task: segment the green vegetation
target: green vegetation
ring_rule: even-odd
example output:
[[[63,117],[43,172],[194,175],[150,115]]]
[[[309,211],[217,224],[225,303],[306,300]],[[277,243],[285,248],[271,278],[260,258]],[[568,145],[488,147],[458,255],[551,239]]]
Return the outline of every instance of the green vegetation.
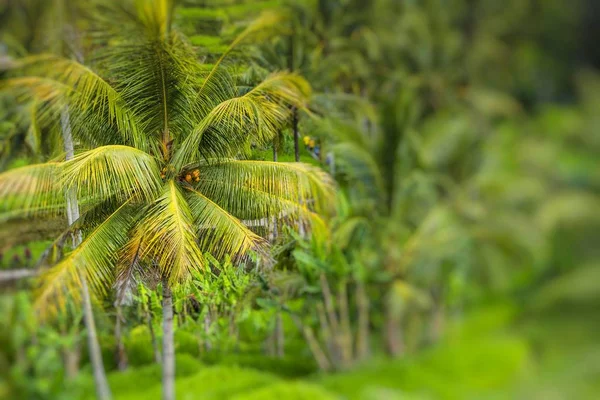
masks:
[[[600,389],[600,321],[596,316],[600,301],[600,177],[599,158],[600,60],[591,37],[600,16],[592,0],[574,0],[567,8],[558,0],[428,0],[424,1],[300,0],[254,1],[244,0],[31,0],[0,3],[0,399],[239,399],[595,399]]]

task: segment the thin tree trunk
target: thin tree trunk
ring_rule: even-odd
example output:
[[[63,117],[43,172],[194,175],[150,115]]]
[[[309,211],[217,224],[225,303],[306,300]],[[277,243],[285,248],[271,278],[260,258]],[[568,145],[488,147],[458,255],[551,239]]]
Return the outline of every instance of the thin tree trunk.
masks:
[[[153,346],[154,359],[156,363],[161,363],[161,354],[160,350],[154,329],[153,325],[152,312],[151,303],[151,299],[149,299],[149,310],[147,313],[147,322],[151,338],[152,348]]]
[[[321,334],[321,338],[325,345],[329,354],[329,358],[335,366],[338,364],[339,357],[333,337],[334,333],[331,332],[331,329],[324,310],[323,304],[319,302],[316,304],[316,308],[319,320]]]
[[[163,278],[163,300],[162,304],[163,312],[163,357],[162,380],[162,400],[175,400],[175,389],[174,385],[175,375],[174,333],[173,330],[173,310],[172,295],[168,280],[169,279]]]
[[[211,323],[210,314],[210,310],[206,310],[208,311],[204,317],[204,322],[203,320],[204,326],[204,330],[206,338],[205,343],[205,348],[207,352],[211,350],[212,347],[209,339],[210,327]]]
[[[430,343],[435,343],[439,340],[442,335],[444,327],[444,320],[443,293],[441,289],[434,289],[432,292],[433,307],[430,318],[429,327],[429,339]]]
[[[369,357],[370,353],[369,344],[369,301],[365,289],[364,282],[358,280],[356,287],[356,299],[358,316],[357,317],[357,322],[356,353],[357,360],[363,360]]]
[[[298,162],[300,161],[299,137],[298,120],[298,113],[296,108],[293,108],[292,113],[292,124],[294,143],[294,147],[295,161]]]
[[[95,382],[96,382],[96,390],[98,398],[102,400],[107,400],[112,398],[108,382],[106,378],[101,351],[99,344],[94,320],[92,310],[91,301],[87,284],[87,280],[84,274],[80,274],[80,277],[82,285],[84,310],[84,319],[87,332],[88,344]]]
[[[296,326],[302,333],[317,363],[317,364],[322,371],[326,372],[331,370],[332,366],[330,362],[321,348],[312,331],[309,327],[303,324],[298,316],[291,314],[292,319]]]
[[[292,110],[292,126],[294,142],[295,160],[298,163],[300,159],[299,146],[298,115],[297,108],[293,107]],[[289,43],[288,68],[290,72],[294,72],[295,68],[295,34],[296,32],[293,20],[292,23],[292,32],[289,38],[290,42]]]
[[[266,355],[270,357],[274,357],[276,354],[276,340],[275,329],[273,329],[273,331],[269,333],[265,339],[265,349]]]
[[[0,283],[8,282],[22,279],[34,276],[40,272],[38,270],[24,269],[14,269],[12,270],[6,270],[0,271]]]
[[[339,333],[341,344],[341,358],[343,367],[348,368],[351,363],[353,355],[352,333],[350,325],[350,318],[348,304],[347,283],[346,279],[342,279],[339,283],[338,293],[338,303],[340,323],[340,333]]]
[[[85,274],[79,272],[82,288],[82,293],[84,321],[87,333],[89,351],[96,389],[97,396],[99,400],[108,400],[112,398],[105,372],[100,348],[97,335],[92,309],[90,295]],[[74,147],[68,110],[66,108],[61,114],[61,124],[64,148],[66,155],[66,160],[70,160],[74,158]],[[67,193],[67,210],[68,224],[72,225],[75,221],[79,219],[80,214],[76,192],[76,188],[71,188]],[[73,233],[73,248],[77,247],[82,241],[82,235],[80,230]]]
[[[233,309],[229,312],[228,321],[228,334],[232,348],[230,349],[234,350],[237,349],[237,337],[236,332],[235,313],[235,309]]]
[[[324,273],[321,273],[319,279],[325,305],[329,322],[331,329],[334,334],[338,332],[338,320],[335,312],[335,308],[333,302],[333,297],[326,277]]]
[[[387,304],[385,312],[385,336],[386,352],[390,355],[395,357],[402,354],[404,350],[404,343],[402,335],[402,331],[400,325],[400,313],[392,304]]]
[[[65,374],[67,379],[70,380],[74,379],[77,375],[79,370],[79,362],[80,356],[79,341],[75,341],[72,347],[65,343],[62,348],[63,361],[65,368]],[[59,322],[59,331],[62,336],[67,337],[69,334],[67,327],[69,324],[68,317],[68,313],[65,313],[65,318]],[[80,321],[75,320],[71,323],[75,329],[74,336],[78,336],[77,328]],[[17,360],[23,363],[24,357],[23,359],[19,357],[21,352],[17,349]]]
[[[121,371],[125,370],[128,364],[127,355],[125,350],[125,346],[123,341],[122,326],[123,319],[121,306],[115,303],[116,311],[115,336],[116,344],[116,354],[117,368]]]
[[[64,353],[65,371],[67,379],[72,379],[76,377],[79,371],[80,351],[79,343],[75,344],[73,349],[64,348]]]
[[[275,330],[276,350],[276,354],[278,358],[284,358],[285,341],[282,315],[281,311],[277,311],[276,318]]]
[[[273,140],[272,150],[273,152],[273,161],[276,162],[278,161],[278,137],[276,136]]]

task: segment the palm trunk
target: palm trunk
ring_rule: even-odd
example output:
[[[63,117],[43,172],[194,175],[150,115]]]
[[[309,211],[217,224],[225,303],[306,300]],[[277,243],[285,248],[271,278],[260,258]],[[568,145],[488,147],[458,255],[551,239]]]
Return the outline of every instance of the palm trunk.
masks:
[[[276,354],[276,341],[275,328],[273,331],[269,333],[265,339],[264,347],[266,355],[270,357],[274,357]]]
[[[88,345],[96,389],[97,396],[99,400],[108,400],[112,398],[105,372],[94,320],[93,315],[90,295],[85,274],[79,273],[82,287],[82,297],[84,310],[84,323],[87,331]],[[74,147],[69,117],[69,113],[66,108],[61,114],[61,124],[64,148],[66,155],[66,160],[70,160],[74,158]],[[80,214],[75,187],[67,192],[67,214],[69,226],[79,219]],[[77,247],[82,241],[82,235],[80,230],[73,233],[73,247]]]
[[[204,317],[204,321],[203,322],[204,326],[204,330],[206,338],[205,343],[205,349],[207,352],[211,350],[212,347],[209,338],[210,328],[211,324],[210,313],[210,309],[209,309]]]
[[[298,119],[298,113],[296,108],[293,108],[292,113],[292,124],[294,143],[295,161],[298,162],[300,161],[299,138]]]
[[[153,325],[152,313],[151,304],[149,304],[149,309],[147,316],[147,322],[151,338],[151,343],[153,348],[154,358],[155,362],[161,364],[161,355]],[[151,303],[151,301],[149,298],[149,303]]]
[[[79,345],[77,342],[72,349],[65,348],[63,352],[65,367],[65,372],[67,379],[73,379],[77,376],[79,371],[80,351]]]
[[[369,301],[365,289],[364,282],[358,280],[356,288],[356,299],[358,315],[357,318],[357,326],[358,324],[356,342],[356,356],[358,360],[363,360],[369,357],[370,350],[369,349]]]
[[[275,332],[276,348],[276,354],[278,358],[284,358],[284,353],[285,343],[282,314],[279,310],[276,316]]]
[[[295,161],[299,162],[300,158],[299,149],[299,142],[298,119],[298,113],[295,107],[292,110],[292,126],[294,141]],[[292,32],[289,38],[290,42],[289,43],[288,68],[290,72],[294,72],[295,68],[295,34],[296,32],[293,20],[292,23]]]
[[[100,348],[93,316],[90,296],[85,275],[81,274],[80,276],[82,284],[84,311],[84,320],[87,331],[88,343],[94,378],[96,386],[97,397],[102,400],[108,400],[112,398],[106,377]]]
[[[115,329],[116,351],[116,356],[117,368],[121,371],[126,370],[128,362],[124,342],[123,343],[122,325],[123,319],[120,305],[116,304],[116,318]]]
[[[273,140],[273,144],[272,148],[273,154],[273,161],[276,162],[278,161],[278,137],[276,136]]]
[[[329,354],[329,359],[332,360],[333,364],[337,365],[339,360],[338,353],[329,324],[326,317],[324,308],[322,303],[320,302],[316,304],[316,308],[319,320],[320,328],[321,338],[326,347],[327,351]]]
[[[317,364],[322,371],[326,372],[331,370],[332,366],[330,362],[321,348],[312,330],[307,326],[303,324],[298,316],[292,314],[291,316],[293,321],[297,327],[302,333]]]
[[[175,375],[174,333],[173,330],[173,310],[172,295],[168,280],[164,277],[163,282],[163,300],[162,304],[163,312],[163,357],[162,380],[162,400],[175,400],[175,389],[174,385]]]
[[[333,297],[326,277],[324,273],[321,273],[319,278],[320,282],[321,289],[330,326],[333,333],[336,334],[338,331],[338,320],[335,311],[335,307],[333,303]]]
[[[65,342],[62,348],[62,356],[65,369],[65,375],[68,380],[72,380],[77,376],[79,371],[80,349],[79,341],[75,341],[72,346]],[[69,324],[67,314],[65,314],[65,318],[59,321],[59,332],[64,337],[68,337],[69,334],[67,326]],[[22,363],[26,360],[25,355],[25,349],[20,346],[17,349],[17,363]],[[72,324],[76,330],[74,333],[75,337],[79,336],[78,331],[79,321],[75,318],[71,324]]]
[[[231,310],[229,313],[228,320],[228,335],[232,346],[230,350],[235,350],[237,347],[236,327],[235,322],[235,310]]]
[[[444,316],[443,297],[441,289],[434,289],[432,292],[433,307],[430,318],[429,327],[429,339],[430,343],[435,343],[441,338],[444,327]]]
[[[394,305],[389,304],[386,306],[385,317],[385,338],[386,352],[391,356],[395,357],[401,355],[404,350],[404,345],[400,323],[400,314]]]
[[[352,361],[353,354],[352,335],[348,305],[347,282],[343,278],[339,284],[338,295],[338,302],[340,325],[340,333],[339,333],[341,344],[341,356],[342,366],[345,368],[349,367]]]

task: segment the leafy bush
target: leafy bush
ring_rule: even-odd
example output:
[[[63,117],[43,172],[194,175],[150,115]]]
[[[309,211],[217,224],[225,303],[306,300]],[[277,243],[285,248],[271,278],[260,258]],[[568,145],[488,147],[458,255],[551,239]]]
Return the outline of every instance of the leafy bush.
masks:
[[[140,325],[133,328],[125,340],[125,346],[129,364],[132,366],[140,366],[149,364],[154,361],[154,357],[150,332],[147,326],[143,325]]]
[[[174,337],[176,353],[179,354],[188,354],[192,356],[197,357],[200,351],[197,337],[193,334],[189,332],[182,330],[176,330],[175,333],[175,339]]]

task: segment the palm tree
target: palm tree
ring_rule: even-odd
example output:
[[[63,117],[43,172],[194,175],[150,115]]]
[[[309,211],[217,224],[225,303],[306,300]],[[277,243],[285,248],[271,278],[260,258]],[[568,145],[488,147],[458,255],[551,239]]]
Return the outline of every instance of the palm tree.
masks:
[[[233,77],[219,60],[210,72],[198,64],[194,52],[170,23],[171,3],[148,0],[114,5],[101,5],[95,24],[100,28],[94,37],[103,47],[99,50],[95,70],[73,61],[53,56],[40,56],[22,61],[19,70],[21,75],[6,82],[9,87],[27,91],[43,102],[42,123],[57,123],[53,119],[68,109],[69,125],[80,151],[72,160],[51,162],[15,169],[0,175],[0,195],[5,213],[16,216],[57,214],[66,208],[65,190],[78,199],[81,217],[75,218],[73,229],[81,232],[83,241],[58,263],[43,273],[37,293],[37,305],[43,312],[52,312],[63,306],[67,295],[77,301],[88,301],[80,289],[88,285],[93,298],[102,298],[114,284],[118,291],[149,270],[159,273],[163,284],[163,399],[174,399],[174,356],[171,287],[189,277],[192,271],[202,271],[208,268],[202,253],[209,252],[218,259],[228,254],[235,260],[247,257],[250,252],[265,252],[267,242],[245,225],[244,221],[307,223],[314,219],[316,212],[328,209],[333,187],[325,172],[307,165],[240,160],[250,142],[267,143],[289,117],[291,108],[304,108],[309,91],[308,84],[296,74],[274,74],[244,93],[238,92]],[[242,32],[242,38],[274,20],[266,17]]]
[[[415,284],[413,268],[424,248],[432,258],[441,259],[448,256],[448,240],[456,238],[455,227],[447,216],[448,201],[440,194],[444,176],[433,171],[428,171],[423,163],[416,140],[416,129],[419,116],[416,99],[411,96],[409,91],[405,91],[380,109],[380,123],[371,125],[372,129],[365,130],[364,124],[326,121],[323,129],[335,138],[332,148],[335,155],[339,178],[344,182],[352,205],[351,222],[345,229],[350,232],[359,228],[371,233],[365,235],[361,245],[376,249],[373,263],[387,276],[384,300],[385,314],[383,331],[386,350],[390,355],[400,355],[404,350],[401,326],[404,305],[423,297]]]

